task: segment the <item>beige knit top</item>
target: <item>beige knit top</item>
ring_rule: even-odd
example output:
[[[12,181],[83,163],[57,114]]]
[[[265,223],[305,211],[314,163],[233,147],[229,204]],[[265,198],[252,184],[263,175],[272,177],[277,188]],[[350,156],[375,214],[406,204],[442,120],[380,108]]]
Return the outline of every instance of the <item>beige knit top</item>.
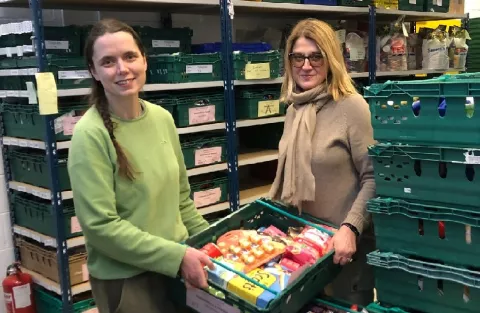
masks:
[[[353,224],[361,234],[367,227],[371,220],[366,208],[366,201],[375,196],[375,186],[372,162],[368,155],[367,147],[374,143],[370,112],[367,102],[359,94],[349,96],[337,102],[330,98],[320,107],[316,115],[316,124],[312,139],[312,152],[311,163],[312,171],[315,181],[315,200],[302,205],[304,212],[337,225],[344,223]],[[288,108],[283,139],[287,138],[289,130],[291,130],[296,108],[293,104]]]

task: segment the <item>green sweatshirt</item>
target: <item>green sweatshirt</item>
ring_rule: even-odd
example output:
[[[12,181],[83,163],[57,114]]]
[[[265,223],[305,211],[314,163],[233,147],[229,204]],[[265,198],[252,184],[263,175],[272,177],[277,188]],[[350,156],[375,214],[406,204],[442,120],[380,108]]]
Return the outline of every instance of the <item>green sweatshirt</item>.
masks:
[[[91,276],[100,279],[113,279],[128,278],[146,271],[153,271],[173,277],[177,274],[186,249],[180,242],[208,227],[208,224],[198,212],[190,198],[190,187],[178,136],[172,117],[166,110],[143,100],[144,110],[142,116],[133,120],[123,120],[117,117],[111,117],[116,124],[115,135],[137,174],[133,182],[119,176],[115,149],[98,111],[93,107],[88,110],[75,127],[68,159],[68,167],[73,193],[75,211],[85,236],[88,255],[88,269]]]

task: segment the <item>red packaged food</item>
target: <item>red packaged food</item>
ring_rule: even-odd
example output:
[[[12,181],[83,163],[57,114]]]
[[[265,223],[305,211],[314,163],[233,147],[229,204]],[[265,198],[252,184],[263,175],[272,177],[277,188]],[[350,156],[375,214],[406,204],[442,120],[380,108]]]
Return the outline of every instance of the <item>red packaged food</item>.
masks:
[[[273,237],[278,237],[276,236],[283,237],[287,237],[287,235],[276,227],[272,225],[270,226],[264,230],[262,232],[263,235],[267,235]]]
[[[287,258],[297,263],[301,266],[307,264],[315,264],[320,257],[319,252],[314,248],[307,244],[299,242],[295,242],[291,245],[287,246],[286,251],[283,258]]]
[[[316,249],[319,253],[321,257],[327,252],[326,250],[328,246],[329,241],[332,238],[326,233],[309,226],[307,226],[295,239],[296,242],[301,242],[309,245]]]
[[[216,244],[212,243],[208,243],[203,247],[199,250],[201,251],[208,255],[209,257],[213,258],[217,258],[223,255],[220,249]]]
[[[299,269],[301,265],[287,258],[282,258],[282,259],[279,263],[284,269],[288,271],[293,272]]]

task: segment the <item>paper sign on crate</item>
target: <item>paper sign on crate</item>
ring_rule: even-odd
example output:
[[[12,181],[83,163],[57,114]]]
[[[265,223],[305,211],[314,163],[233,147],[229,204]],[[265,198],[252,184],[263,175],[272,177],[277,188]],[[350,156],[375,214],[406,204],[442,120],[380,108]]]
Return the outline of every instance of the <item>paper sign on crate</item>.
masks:
[[[55,80],[53,73],[49,72],[45,72],[43,73],[36,73],[35,76],[37,84],[38,90],[38,94],[39,110],[41,115],[58,114],[58,99],[57,88]]]
[[[270,63],[247,63],[245,67],[245,79],[249,80],[252,79],[269,79],[270,77]]]

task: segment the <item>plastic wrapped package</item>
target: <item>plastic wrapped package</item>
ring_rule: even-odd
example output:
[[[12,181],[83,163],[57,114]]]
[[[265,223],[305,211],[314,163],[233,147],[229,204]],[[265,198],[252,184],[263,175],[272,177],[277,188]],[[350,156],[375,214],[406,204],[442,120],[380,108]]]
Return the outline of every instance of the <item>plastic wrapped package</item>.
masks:
[[[466,65],[466,61],[469,48],[467,44],[467,40],[471,40],[468,31],[457,26],[450,27],[449,34],[451,42],[449,49],[449,67],[453,69],[464,69]]]
[[[449,67],[449,55],[448,53],[451,41],[451,39],[449,39],[444,26],[440,25],[438,28],[428,33],[426,39],[423,40],[422,49],[423,58],[422,65],[422,69],[427,70],[447,70]]]
[[[353,32],[348,32],[345,38],[345,47],[344,54],[346,66],[348,72],[362,72],[366,71],[367,65],[367,52],[368,37],[365,32],[357,31],[351,31]]]
[[[416,70],[421,69],[422,63],[422,41],[421,37],[417,34],[409,34],[408,38],[407,39],[407,50],[408,55],[407,64],[408,70]]]

